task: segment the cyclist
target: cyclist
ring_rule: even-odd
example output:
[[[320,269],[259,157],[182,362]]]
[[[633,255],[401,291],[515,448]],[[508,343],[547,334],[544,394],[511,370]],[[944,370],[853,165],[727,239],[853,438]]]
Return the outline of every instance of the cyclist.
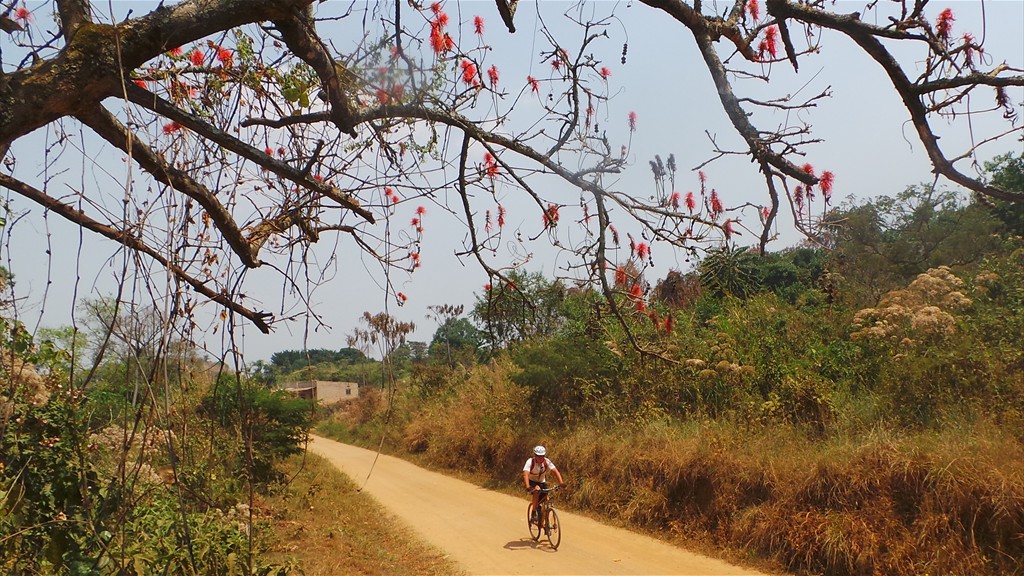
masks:
[[[527,460],[523,468],[523,480],[525,488],[532,493],[532,502],[535,512],[534,522],[539,520],[539,503],[545,495],[539,491],[547,488],[546,475],[549,471],[556,476],[559,484],[564,484],[563,477],[552,461],[546,455],[545,446],[539,445],[533,448],[533,456]]]

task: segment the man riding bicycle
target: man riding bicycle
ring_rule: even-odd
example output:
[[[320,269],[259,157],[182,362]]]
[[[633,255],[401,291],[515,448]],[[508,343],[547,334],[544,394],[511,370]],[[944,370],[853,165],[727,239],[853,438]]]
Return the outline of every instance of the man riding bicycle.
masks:
[[[539,504],[542,498],[546,498],[547,494],[542,494],[541,489],[547,489],[546,475],[549,471],[556,476],[559,484],[564,484],[561,473],[550,459],[546,457],[546,450],[544,446],[540,445],[533,448],[533,456],[527,460],[523,468],[523,479],[525,488],[532,493],[532,504],[535,511],[535,521],[539,521]]]

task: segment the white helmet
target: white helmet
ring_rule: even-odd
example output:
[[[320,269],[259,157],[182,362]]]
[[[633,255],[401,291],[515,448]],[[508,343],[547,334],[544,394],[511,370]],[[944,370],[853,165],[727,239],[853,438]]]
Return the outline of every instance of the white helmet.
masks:
[[[545,456],[546,454],[546,450],[544,446],[540,445],[533,447],[533,451],[534,455],[539,456]]]

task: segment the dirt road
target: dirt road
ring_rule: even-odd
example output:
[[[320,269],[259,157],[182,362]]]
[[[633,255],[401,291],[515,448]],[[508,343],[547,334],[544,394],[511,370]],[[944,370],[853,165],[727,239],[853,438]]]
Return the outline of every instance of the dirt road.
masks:
[[[466,482],[423,469],[397,458],[381,455],[363,489],[409,525],[429,543],[446,552],[471,575],[757,575],[761,573],[728,565],[721,561],[698,555],[632,532],[606,526],[585,517],[559,510],[563,531],[561,546],[555,552],[543,540],[538,544],[530,538],[525,520],[527,500],[487,490]],[[309,450],[326,458],[354,480],[363,487],[376,453],[314,436]],[[459,513],[452,512],[452,503],[458,505]]]

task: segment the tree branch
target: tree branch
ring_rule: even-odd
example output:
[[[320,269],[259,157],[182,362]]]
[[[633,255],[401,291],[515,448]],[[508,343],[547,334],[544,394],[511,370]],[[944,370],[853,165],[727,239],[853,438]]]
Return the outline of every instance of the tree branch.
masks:
[[[237,303],[224,291],[214,291],[160,254],[136,237],[101,223],[31,186],[0,172],[0,185],[25,197],[77,225],[106,237],[134,251],[145,254],[160,264],[203,296],[248,319],[262,332],[266,334],[270,332],[268,321],[274,317],[270,313],[253,311]]]
[[[256,268],[262,264],[251,249],[234,220],[230,212],[219,202],[214,194],[189,176],[170,165],[103,108],[98,108],[89,113],[80,113],[77,117],[113,146],[127,153],[158,181],[165,184],[198,202],[207,212],[229,245],[247,268]]]

